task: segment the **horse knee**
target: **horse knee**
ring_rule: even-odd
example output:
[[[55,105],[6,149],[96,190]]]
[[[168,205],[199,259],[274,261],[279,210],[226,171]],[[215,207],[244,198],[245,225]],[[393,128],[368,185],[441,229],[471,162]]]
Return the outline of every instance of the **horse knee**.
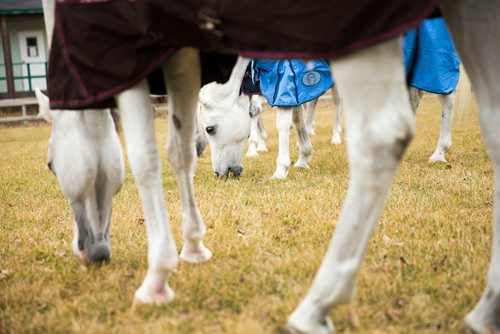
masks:
[[[144,145],[145,150],[142,152],[137,152],[133,150],[128,149],[128,156],[131,167],[134,177],[138,183],[143,184],[147,186],[153,186],[156,182],[160,181],[161,165],[158,150],[156,147],[157,146],[147,149],[147,145]]]
[[[179,143],[169,143],[167,146],[167,159],[171,167],[177,172],[181,170],[189,169],[190,170],[194,170],[194,166],[196,154],[195,148],[190,146],[190,149],[182,149],[179,145]]]
[[[382,175],[388,172],[392,173],[396,168],[403,156],[405,151],[409,145],[414,136],[414,127],[409,124],[402,123],[398,125],[394,124],[381,128],[368,127],[353,141],[351,137],[350,154],[351,166],[353,170],[360,170],[364,174],[368,173],[371,175]]]

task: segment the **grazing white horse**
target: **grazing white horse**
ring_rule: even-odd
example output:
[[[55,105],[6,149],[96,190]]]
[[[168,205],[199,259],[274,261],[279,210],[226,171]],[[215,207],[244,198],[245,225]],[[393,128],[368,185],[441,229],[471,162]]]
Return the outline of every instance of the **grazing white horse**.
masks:
[[[405,72],[400,56],[401,38],[393,38],[374,46],[364,48],[336,58],[333,72],[341,92],[346,110],[347,141],[350,170],[349,187],[341,216],[327,253],[308,293],[288,319],[287,327],[289,331],[299,333],[331,333],[334,327],[327,313],[334,307],[351,302],[354,295],[357,278],[369,241],[400,161],[415,132],[415,122],[406,85]],[[119,108],[132,170],[141,196],[146,219],[148,238],[148,274],[135,296],[138,301],[145,303],[164,303],[170,301],[172,296],[166,280],[176,266],[178,259],[177,250],[169,228],[161,185],[160,162],[154,136],[152,109],[149,101],[147,85],[144,80],[131,88],[117,94],[115,98]],[[485,140],[496,170],[500,170],[500,138],[497,134],[500,126],[500,45],[494,32],[500,31],[500,3],[494,0],[441,0],[440,3],[468,74],[475,88],[480,111],[480,120]],[[195,49],[182,48],[163,66],[168,85],[170,111],[168,157],[176,173],[182,193],[184,234],[185,243],[181,257],[203,261],[211,257],[201,242],[205,229],[194,202],[193,189],[193,176],[195,161],[194,132],[200,73],[198,54]],[[477,332],[487,333],[500,328],[500,177],[495,182],[492,256],[484,293],[475,308],[466,317],[467,325]],[[100,183],[104,189],[109,185],[103,178]],[[67,145],[62,142],[52,142],[52,146]],[[54,117],[53,127],[62,126]],[[88,235],[96,239],[94,232],[91,228]],[[84,143],[93,139],[79,138]],[[72,168],[66,162],[63,168]],[[75,115],[74,122],[81,122]],[[83,149],[80,144],[74,150]]]
[[[185,48],[176,52],[162,68],[168,83],[169,121],[167,157],[175,173],[180,189],[183,213],[182,217],[184,245],[179,256],[170,228],[162,187],[160,159],[154,133],[154,116],[149,97],[149,90],[146,80],[141,81],[133,87],[115,96],[121,118],[121,123],[127,145],[127,154],[142,203],[147,230],[148,250],[148,270],[143,282],[135,294],[135,301],[139,303],[152,303],[163,304],[171,301],[174,295],[167,282],[167,278],[177,266],[179,257],[186,262],[197,263],[210,259],[212,253],[202,244],[206,229],[194,200],[193,178],[196,164],[194,141],[196,108],[200,83],[200,67],[197,49]],[[51,110],[52,134],[49,145],[49,165],[56,175],[63,193],[70,203],[75,223],[73,249],[80,260],[92,263],[110,260],[109,227],[111,213],[112,197],[119,189],[123,181],[123,159],[121,149],[109,109],[87,109],[83,111],[67,110]],[[47,33],[50,41],[54,27],[54,0],[43,0]]]
[[[242,81],[246,68],[250,60],[240,58],[232,72],[233,76],[226,84],[211,83],[201,88],[200,95],[200,106],[198,114],[198,130],[197,143],[198,155],[201,155],[206,142],[210,143],[212,164],[215,174],[219,177],[226,177],[229,171],[238,176],[240,175],[243,167],[240,163],[244,153],[246,140],[248,137],[249,145],[247,156],[256,156],[258,151],[268,150],[265,144],[266,133],[261,119],[262,103],[258,94],[249,98],[243,94],[239,95]],[[311,157],[312,147],[304,122],[303,109],[305,104],[294,107],[278,107],[276,113],[276,124],[279,134],[279,150],[276,169],[272,178],[283,179],[287,176],[291,163],[289,149],[289,140],[292,121],[297,131],[299,147],[299,159],[294,166],[298,168],[309,168],[307,164]],[[234,117],[246,112],[246,116]]]
[[[198,155],[200,156],[207,141],[210,145],[212,166],[216,177],[226,178],[231,171],[236,177],[240,175],[243,169],[241,162],[246,144],[250,134],[250,102],[247,96],[239,95],[239,91],[245,70],[251,60],[239,57],[227,83],[221,85],[214,82],[202,87],[199,94],[199,102],[197,118],[198,131],[197,142]]]

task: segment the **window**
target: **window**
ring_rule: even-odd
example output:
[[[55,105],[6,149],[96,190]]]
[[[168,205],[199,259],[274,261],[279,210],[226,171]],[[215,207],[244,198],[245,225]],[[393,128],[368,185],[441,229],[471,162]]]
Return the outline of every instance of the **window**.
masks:
[[[26,40],[27,45],[27,49],[28,57],[38,57],[39,53],[38,51],[38,47],[37,38],[35,37],[27,37]]]

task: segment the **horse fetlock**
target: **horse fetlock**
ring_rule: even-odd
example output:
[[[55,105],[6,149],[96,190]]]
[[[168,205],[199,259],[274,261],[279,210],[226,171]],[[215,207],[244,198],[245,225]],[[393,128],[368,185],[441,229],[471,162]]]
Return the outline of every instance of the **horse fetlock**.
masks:
[[[295,168],[299,168],[308,169],[310,168],[307,162],[311,159],[305,159],[301,157],[294,165]]]
[[[166,241],[162,240],[161,242],[158,242],[153,245],[149,245],[148,257],[149,271],[165,276],[173,271],[177,268],[179,260],[178,257],[177,249],[172,241]]]
[[[183,217],[183,222],[182,226],[183,232],[183,239],[186,241],[191,241],[196,242],[203,239],[206,233],[206,228],[203,221],[197,212],[193,217]]]
[[[268,150],[268,148],[267,148],[265,140],[261,140],[258,142],[257,151],[258,152],[267,152]]]
[[[299,149],[300,159],[303,160],[309,161],[311,158],[313,149],[311,144],[309,143],[304,143],[303,145],[299,146]]]

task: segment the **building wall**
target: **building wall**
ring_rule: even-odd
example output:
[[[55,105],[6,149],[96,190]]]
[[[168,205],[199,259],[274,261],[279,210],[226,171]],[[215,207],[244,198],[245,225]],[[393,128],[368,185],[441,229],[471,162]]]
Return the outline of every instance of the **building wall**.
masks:
[[[9,34],[11,49],[14,76],[22,76],[23,74],[21,62],[22,61],[20,52],[19,37],[19,33],[25,31],[41,31],[45,32],[43,16],[41,15],[32,15],[28,21],[26,18],[19,18],[15,16],[9,17],[8,23],[9,29]],[[26,90],[22,79],[18,79],[14,81],[16,92],[21,92]],[[46,43],[47,40],[44,32],[45,50],[48,50]],[[48,55],[46,54],[46,58],[48,59]]]

